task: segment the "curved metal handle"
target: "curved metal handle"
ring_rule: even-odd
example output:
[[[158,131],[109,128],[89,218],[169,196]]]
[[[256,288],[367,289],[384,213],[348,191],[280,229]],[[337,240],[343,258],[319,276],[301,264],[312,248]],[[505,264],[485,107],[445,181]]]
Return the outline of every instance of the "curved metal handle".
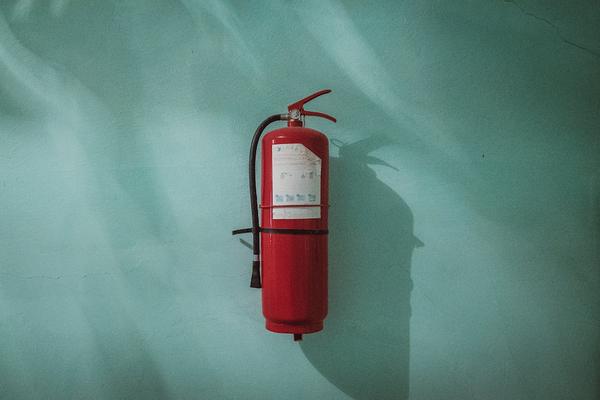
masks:
[[[292,104],[288,105],[288,111],[291,119],[297,119],[301,116],[314,116],[324,118],[329,120],[335,123],[337,121],[334,117],[324,113],[304,110],[304,105],[309,102],[318,97],[331,92],[331,89],[325,89],[314,93]]]
[[[301,111],[303,115],[308,116],[314,116],[324,118],[329,120],[335,123],[337,122],[336,118],[327,114],[319,112],[308,111],[302,110],[304,111]]]

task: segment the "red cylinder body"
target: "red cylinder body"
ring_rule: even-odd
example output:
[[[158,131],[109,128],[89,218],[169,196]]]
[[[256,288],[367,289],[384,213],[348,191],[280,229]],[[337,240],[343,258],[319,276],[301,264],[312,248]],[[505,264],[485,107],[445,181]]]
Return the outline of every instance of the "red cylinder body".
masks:
[[[299,334],[315,332],[323,330],[323,322],[327,314],[327,278],[328,244],[327,234],[323,234],[328,228],[328,188],[329,154],[327,137],[318,131],[300,126],[291,126],[267,133],[262,140],[262,177],[261,218],[262,303],[267,329],[273,332]],[[320,233],[269,233],[269,229],[313,230]]]

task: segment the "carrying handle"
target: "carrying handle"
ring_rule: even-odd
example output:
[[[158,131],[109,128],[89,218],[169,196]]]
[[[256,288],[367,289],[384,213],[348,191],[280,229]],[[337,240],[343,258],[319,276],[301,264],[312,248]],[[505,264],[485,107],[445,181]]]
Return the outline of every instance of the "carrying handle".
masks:
[[[325,89],[314,93],[298,101],[288,105],[288,117],[289,115],[288,125],[293,126],[301,126],[302,124],[301,118],[305,116],[312,116],[324,118],[329,120],[335,123],[337,119],[327,114],[319,112],[312,111],[308,111],[303,108],[305,104],[320,96],[330,93],[332,91],[329,89]]]

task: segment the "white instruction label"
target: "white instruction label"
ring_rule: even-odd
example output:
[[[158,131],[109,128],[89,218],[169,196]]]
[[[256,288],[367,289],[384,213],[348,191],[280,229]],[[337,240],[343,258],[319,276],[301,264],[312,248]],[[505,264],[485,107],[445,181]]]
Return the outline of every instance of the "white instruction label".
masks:
[[[273,208],[273,219],[310,219],[317,218],[317,219],[321,217],[321,211],[320,207],[283,207],[281,208]]]
[[[321,201],[321,159],[302,144],[298,143],[291,144],[272,144],[273,202],[273,206],[308,205],[319,206]],[[273,209],[273,219],[301,219],[320,218],[320,207],[285,207]]]

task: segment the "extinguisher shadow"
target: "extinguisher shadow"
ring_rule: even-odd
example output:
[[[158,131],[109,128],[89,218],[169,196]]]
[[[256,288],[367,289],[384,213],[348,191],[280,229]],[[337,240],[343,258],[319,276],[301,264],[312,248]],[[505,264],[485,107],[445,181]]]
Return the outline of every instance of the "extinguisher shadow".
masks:
[[[413,235],[413,214],[404,200],[393,190],[378,179],[369,164],[388,164],[367,154],[386,144],[387,140],[379,135],[340,147],[339,157],[330,158],[329,269],[329,312],[323,332],[313,335],[307,335],[301,345],[303,352],[320,373],[341,390],[355,399],[407,399],[409,394],[409,352],[411,276],[411,259],[414,248],[424,245]]]

